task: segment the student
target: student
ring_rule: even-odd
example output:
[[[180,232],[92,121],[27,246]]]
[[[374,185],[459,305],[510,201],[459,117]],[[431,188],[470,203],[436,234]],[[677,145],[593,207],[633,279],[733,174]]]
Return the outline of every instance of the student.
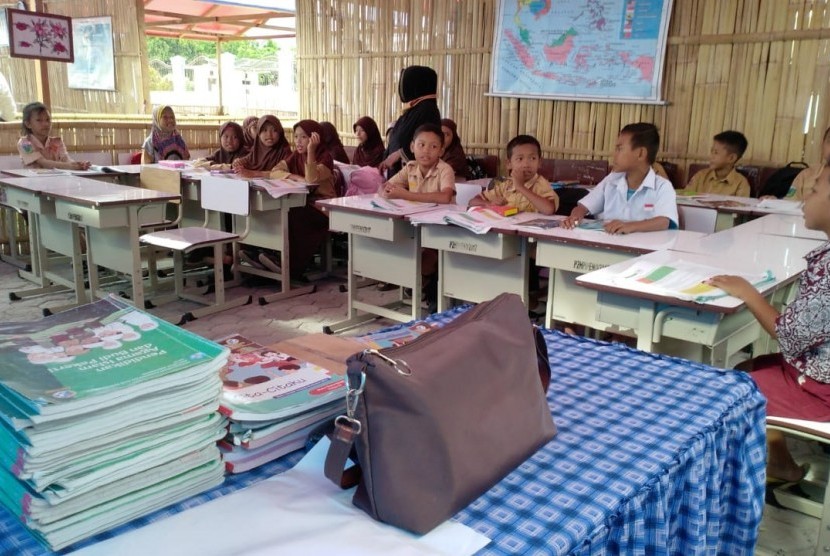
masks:
[[[248,154],[233,161],[232,168],[243,177],[270,177],[272,171],[278,163],[286,159],[292,152],[285,136],[284,129],[279,119],[273,115],[266,115],[259,118],[255,129],[256,140],[254,147]]]
[[[194,161],[194,167],[206,167],[217,170],[229,170],[234,160],[248,153],[244,146],[244,134],[242,126],[234,122],[229,121],[221,125],[219,129],[220,147],[212,154],[205,158]]]
[[[424,124],[415,130],[414,136],[410,147],[414,155],[414,160],[410,160],[404,167],[381,187],[379,194],[385,198],[437,203],[450,203],[454,192],[454,175],[451,167],[442,160],[444,136],[439,126],[432,124]]]
[[[824,133],[821,151],[821,161],[819,165],[809,167],[801,171],[795,178],[784,198],[788,200],[803,200],[814,185],[821,171],[828,165],[830,165],[830,127],[828,127]]]
[[[528,135],[517,135],[507,145],[507,168],[509,172],[509,179],[497,182],[493,188],[482,192],[470,201],[470,206],[480,206],[490,204],[515,206],[520,212],[537,212],[547,215],[555,214],[560,200],[548,181],[538,174],[541,158],[541,145],[535,137]]]
[[[446,204],[451,202],[454,192],[454,175],[451,167],[441,160],[444,138],[440,126],[433,124],[424,124],[415,130],[413,140],[410,147],[415,159],[408,162],[401,171],[396,174],[380,188],[379,195],[384,198],[399,199]],[[422,249],[421,269],[424,299],[433,311],[437,300],[438,252],[433,249]]]
[[[780,417],[819,421],[830,421],[830,242],[825,242],[806,255],[807,268],[802,277],[796,298],[780,314],[747,280],[734,276],[714,276],[709,283],[742,300],[767,332],[777,340],[781,351],[777,354],[760,356],[744,364],[761,391],[767,399],[767,414]],[[825,167],[805,197],[802,209],[806,228],[821,231],[830,238],[830,167]],[[767,429],[768,456],[766,477],[788,482],[802,480],[806,470],[797,465],[788,451],[784,435],[779,431]]]
[[[319,123],[322,129],[322,133],[321,140],[324,147],[333,160],[345,164],[350,164],[348,156],[345,150],[336,128],[331,122],[325,121]]]
[[[91,166],[89,161],[74,161],[69,157],[64,143],[60,137],[50,137],[51,125],[51,117],[49,111],[45,105],[39,102],[35,102],[26,105],[23,109],[21,131],[22,136],[19,140],[17,146],[22,162],[26,167],[63,169],[70,170],[86,170]]]
[[[451,166],[456,176],[462,179],[466,179],[468,170],[466,156],[457,132],[457,125],[452,119],[441,119],[441,127],[444,137],[444,153],[442,156],[442,160]]]
[[[421,125],[429,123],[440,127],[441,119],[440,112],[437,105],[437,73],[431,68],[423,66],[409,66],[401,71],[398,87],[399,99],[408,106],[396,121],[392,130],[387,135],[388,139],[387,148],[384,154],[384,159],[379,167],[382,172],[389,170],[388,176],[393,175],[399,171],[403,165],[414,158],[410,147],[414,138],[414,133]]]
[[[370,116],[364,116],[357,120],[353,125],[353,130],[359,142],[353,157],[352,164],[360,166],[365,166],[378,167],[383,160],[384,144],[377,124]]]
[[[562,221],[562,228],[571,229],[577,226],[589,213],[604,220],[603,227],[606,232],[613,234],[626,234],[636,232],[654,231],[677,227],[678,217],[674,188],[670,182],[657,176],[651,167],[654,162],[659,145],[659,134],[655,125],[648,123],[636,123],[625,126],[619,133],[613,158],[613,172],[606,177],[587,195],[581,199],[568,217]]]
[[[714,136],[710,154],[708,169],[700,171],[693,176],[686,189],[693,192],[743,197],[749,197],[751,192],[749,183],[745,177],[735,170],[736,163],[743,155],[748,145],[748,141],[742,133],[735,131],[725,131]]]
[[[256,129],[259,119],[257,116],[248,116],[243,120],[242,127],[244,135],[243,145],[248,153],[253,149],[256,142]]]
[[[332,159],[322,143],[322,126],[314,120],[306,119],[296,123],[293,128],[295,149],[288,158],[278,163],[270,177],[278,179],[289,179],[309,184],[310,190],[303,207],[292,208],[289,212],[289,232],[291,280],[301,280],[313,257],[327,236],[329,225],[328,217],[314,205],[317,200],[328,199],[336,196]],[[261,263],[275,272],[281,271],[268,253],[262,253],[259,259]]]
[[[158,106],[153,111],[153,119],[151,132],[143,144],[141,164],[147,164],[156,163],[162,160],[190,160],[190,153],[183,138],[176,128],[176,120],[174,112],[170,106]]]

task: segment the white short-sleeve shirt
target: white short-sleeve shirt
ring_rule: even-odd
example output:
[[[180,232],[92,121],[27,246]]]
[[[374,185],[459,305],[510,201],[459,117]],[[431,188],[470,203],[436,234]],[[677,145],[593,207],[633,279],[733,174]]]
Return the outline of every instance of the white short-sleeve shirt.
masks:
[[[673,227],[677,227],[678,217],[675,192],[672,183],[656,174],[651,169],[642,183],[629,199],[628,194],[628,185],[624,172],[613,172],[607,176],[587,195],[578,201],[589,213],[602,220],[640,221],[659,216],[670,218]]]

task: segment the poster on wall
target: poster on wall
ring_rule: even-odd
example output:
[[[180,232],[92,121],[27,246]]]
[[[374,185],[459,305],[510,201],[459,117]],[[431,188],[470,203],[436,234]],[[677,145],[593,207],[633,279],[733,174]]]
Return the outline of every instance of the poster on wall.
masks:
[[[6,10],[10,56],[64,62],[73,62],[73,54],[71,18],[47,13],[24,11],[10,8]]]
[[[530,2],[523,0],[499,0],[492,58],[490,94],[496,96],[614,102],[659,103],[669,21],[673,0],[537,0]]]
[[[111,17],[74,18],[72,22],[74,39],[74,63],[67,65],[68,87],[74,89],[115,90],[115,80],[112,23]]]

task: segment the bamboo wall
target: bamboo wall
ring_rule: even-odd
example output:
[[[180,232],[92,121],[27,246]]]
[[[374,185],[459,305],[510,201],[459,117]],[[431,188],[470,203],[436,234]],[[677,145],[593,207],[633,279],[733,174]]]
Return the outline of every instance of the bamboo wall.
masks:
[[[830,0],[675,0],[670,26],[663,86],[665,105],[625,104],[501,98],[487,96],[497,4],[496,0],[297,0],[298,81],[300,88],[300,115],[332,120],[352,145],[351,126],[362,115],[372,115],[382,129],[402,111],[396,94],[399,69],[412,64],[432,66],[439,74],[439,105],[443,116],[455,119],[466,150],[503,155],[503,146],[518,133],[531,133],[541,141],[546,158],[609,158],[619,129],[630,122],[643,121],[657,123],[663,137],[661,157],[686,168],[690,162],[706,161],[713,135],[728,128],[746,133],[750,145],[743,162],[764,165],[782,165],[793,160],[818,161],[823,130],[830,124],[830,104],[827,97],[830,74]],[[802,131],[811,94],[819,98],[807,136]]]
[[[132,114],[145,112],[145,95],[143,91],[141,55],[145,38],[136,22],[144,18],[137,13],[143,5],[133,0],[44,0],[43,11],[73,17],[111,16],[112,20],[116,91],[69,89],[65,63],[47,62],[51,110],[54,115],[64,112],[80,113]],[[27,103],[38,99],[38,84],[39,73],[37,62],[29,59],[9,57],[9,47],[0,47],[0,71],[7,77],[20,110]],[[0,0],[0,8],[15,7],[16,3],[8,0]]]

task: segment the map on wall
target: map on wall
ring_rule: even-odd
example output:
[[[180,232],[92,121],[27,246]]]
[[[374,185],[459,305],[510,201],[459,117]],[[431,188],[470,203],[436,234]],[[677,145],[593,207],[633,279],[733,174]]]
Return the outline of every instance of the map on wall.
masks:
[[[667,33],[672,0],[499,0],[492,60],[491,94],[499,96],[623,102],[660,102],[660,89]]]

